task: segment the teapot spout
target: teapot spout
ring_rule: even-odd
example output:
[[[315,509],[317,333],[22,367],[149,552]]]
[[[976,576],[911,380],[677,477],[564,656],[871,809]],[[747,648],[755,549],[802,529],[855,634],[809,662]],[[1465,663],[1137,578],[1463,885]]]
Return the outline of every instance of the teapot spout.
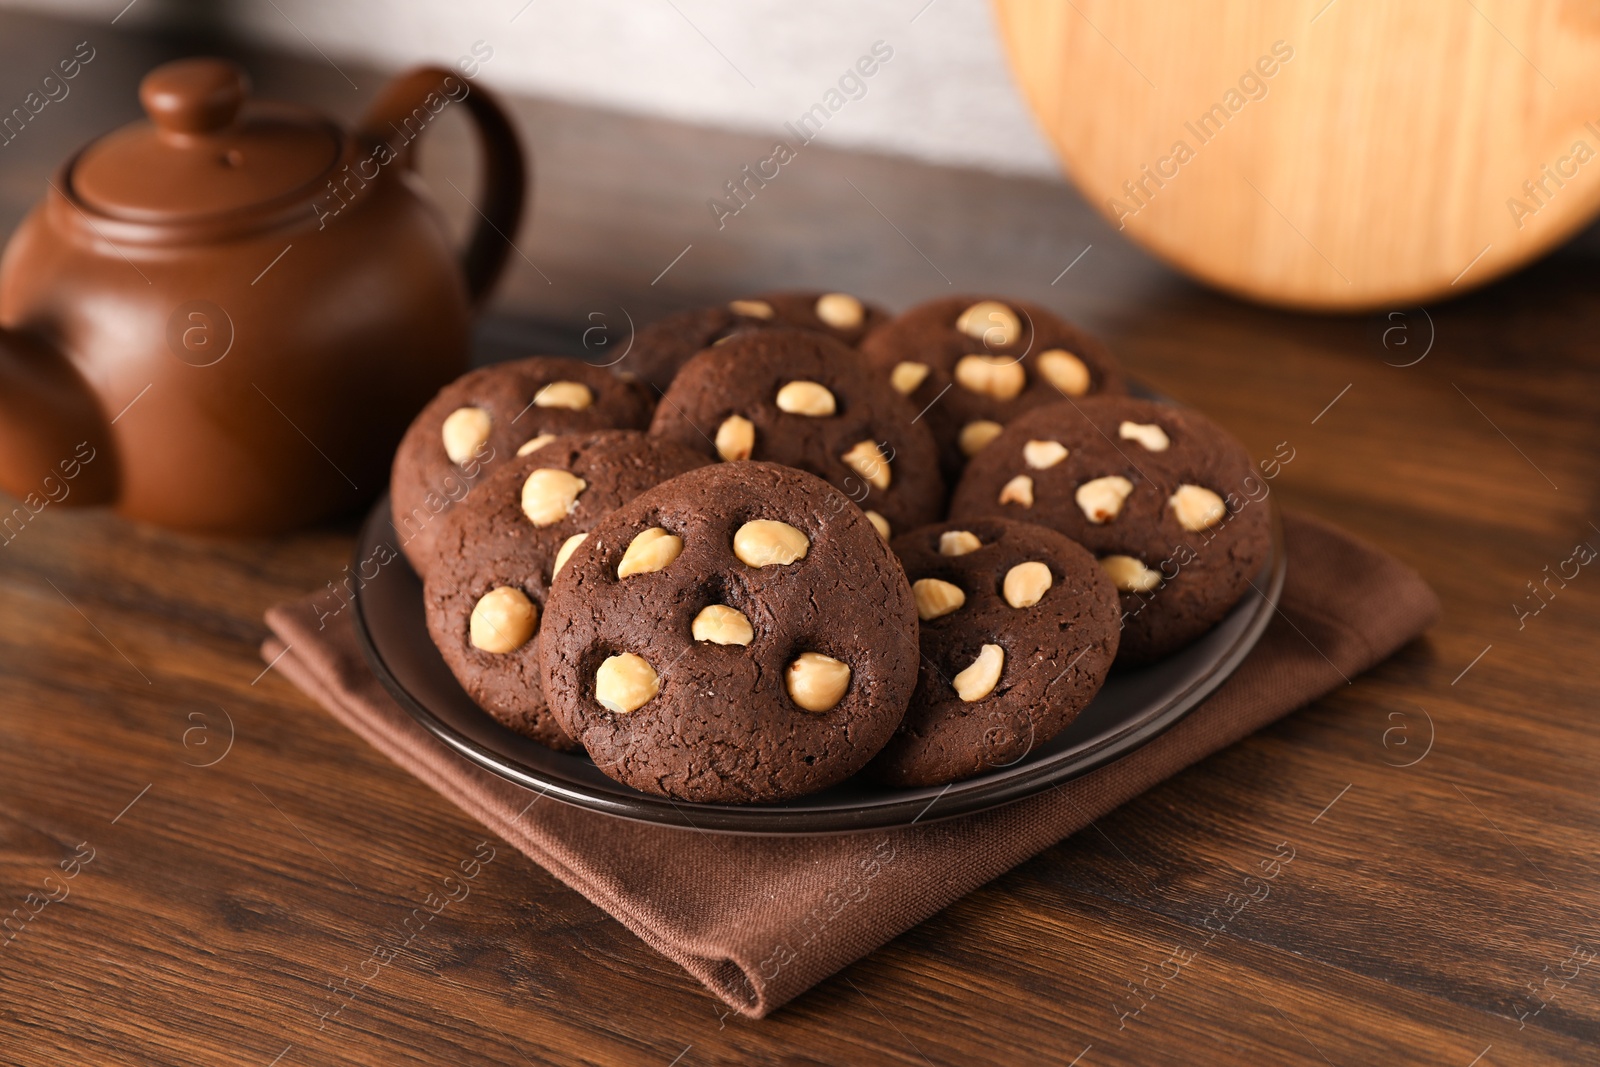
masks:
[[[112,503],[117,494],[118,469],[111,441],[111,432],[94,393],[69,360],[37,338],[0,328],[0,488],[19,500],[33,514],[47,502],[61,507]],[[0,540],[10,540],[9,508],[0,513]]]

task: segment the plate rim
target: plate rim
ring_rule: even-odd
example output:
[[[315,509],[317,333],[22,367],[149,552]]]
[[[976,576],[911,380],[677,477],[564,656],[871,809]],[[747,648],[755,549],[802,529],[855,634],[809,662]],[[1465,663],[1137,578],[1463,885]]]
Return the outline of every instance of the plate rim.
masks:
[[[1251,579],[1251,589],[1263,602],[1242,633],[1202,677],[1195,680],[1160,713],[1125,732],[1110,736],[1065,767],[1042,763],[1035,769],[987,783],[981,776],[936,787],[899,790],[906,796],[866,806],[804,809],[688,802],[636,791],[620,796],[593,793],[552,779],[488,749],[442,720],[399,681],[372,639],[361,584],[353,597],[353,625],[366,665],[400,707],[441,742],[473,764],[542,797],[548,795],[570,805],[634,822],[737,836],[814,836],[896,829],[922,822],[929,824],[1002,807],[1087,774],[1135,752],[1172,727],[1225,683],[1258,643],[1278,609],[1288,569],[1280,514],[1274,494],[1266,499],[1270,514],[1271,551],[1262,569]],[[374,530],[390,520],[389,496],[386,490],[362,523],[353,554],[358,561],[374,539]],[[935,816],[929,811],[954,791],[955,800]],[[1267,571],[1266,589],[1257,583]]]

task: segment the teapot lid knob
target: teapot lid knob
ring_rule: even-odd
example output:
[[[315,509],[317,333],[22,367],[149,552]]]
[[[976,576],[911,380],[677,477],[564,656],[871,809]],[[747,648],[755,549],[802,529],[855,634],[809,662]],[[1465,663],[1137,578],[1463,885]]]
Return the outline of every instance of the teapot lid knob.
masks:
[[[154,69],[142,80],[139,92],[141,103],[153,123],[165,134],[191,135],[209,133],[226,128],[233,122],[249,90],[248,76],[238,64],[225,59],[198,57],[172,61]]]

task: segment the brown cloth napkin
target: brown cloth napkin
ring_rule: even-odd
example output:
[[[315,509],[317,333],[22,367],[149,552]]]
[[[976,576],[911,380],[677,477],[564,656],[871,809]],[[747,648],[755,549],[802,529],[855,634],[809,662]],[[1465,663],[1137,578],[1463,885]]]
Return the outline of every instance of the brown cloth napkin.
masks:
[[[309,600],[277,606],[266,614],[272,631],[262,654],[350,729],[681,965],[737,1011],[759,1018],[1005,871],[1200,759],[1243,738],[1379,662],[1426,628],[1439,611],[1436,597],[1414,570],[1323,522],[1301,515],[1284,516],[1289,567],[1279,615],[1238,670],[1214,695],[1159,737],[1115,763],[1010,806],[946,821],[926,821],[901,830],[823,837],[739,837],[639,824],[572,807],[500,779],[455,755],[398,707],[366,668],[346,612],[320,632]]]

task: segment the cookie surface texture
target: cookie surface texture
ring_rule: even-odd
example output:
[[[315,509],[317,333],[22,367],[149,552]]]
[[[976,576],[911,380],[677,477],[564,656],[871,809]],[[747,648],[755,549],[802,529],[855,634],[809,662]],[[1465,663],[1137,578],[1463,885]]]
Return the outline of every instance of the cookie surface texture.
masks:
[[[911,706],[894,738],[868,769],[875,778],[895,786],[927,786],[956,781],[1015,764],[1064,730],[1100,689],[1116,655],[1120,626],[1116,589],[1087,551],[1061,534],[1031,523],[985,518],[926,526],[896,539],[892,546],[905,567],[921,612],[919,679]]]
[[[945,492],[932,437],[907,400],[873,377],[854,351],[817,333],[772,329],[742,335],[697,355],[684,369],[658,408],[651,432],[722,460],[755,459],[794,467],[829,481],[864,509],[880,515],[892,532],[904,532],[942,517]]]
[[[655,488],[602,519],[559,574],[550,594],[542,642],[543,681],[554,714],[606,774],[646,792],[697,802],[770,802],[815,792],[856,773],[889,740],[904,713],[917,677],[917,612],[904,573],[871,523],[840,493],[809,474],[771,464],[746,462],[705,466]],[[640,538],[657,544],[666,536],[682,543],[662,567],[617,576]]]
[[[923,415],[938,442],[945,479],[953,485],[965,464],[1021,412],[1068,397],[1126,393],[1125,378],[1104,343],[1040,305],[997,297],[949,296],[915,306],[873,331],[861,344],[862,352],[879,376],[895,385]]]
[[[513,457],[485,478],[441,523],[423,592],[428,632],[457,679],[478,705],[508,728],[555,749],[576,747],[550,714],[539,673],[539,639],[552,573],[565,548],[613,509],[663,481],[706,463],[691,451],[635,431],[600,431],[560,436],[525,456]],[[560,517],[540,526],[529,518],[530,503],[535,514],[547,516],[559,511]],[[542,491],[554,495],[555,501],[529,500]]]
[[[391,514],[401,548],[417,572],[424,576],[442,517],[467,496],[473,485],[500,464],[514,458],[518,449],[541,435],[605,429],[645,429],[655,406],[647,388],[576,360],[551,357],[533,357],[475,369],[445,387],[414,419],[396,452],[391,474]]]
[[[1255,469],[1244,446],[1214,422],[1190,409],[1127,397],[1097,397],[1042,407],[1021,415],[969,465],[952,499],[951,516],[960,519],[994,516],[1024,520],[1053,528],[1090,549],[1119,590],[1124,622],[1119,662],[1129,666],[1157,659],[1195,640],[1218,622],[1243,595],[1252,595],[1251,584],[1271,550],[1271,523],[1267,483]]]
[[[848,293],[786,290],[673,313],[639,330],[629,354],[615,369],[635,375],[655,391],[665,392],[680,369],[698,352],[736,334],[777,327],[799,328],[820,332],[854,348],[869,332],[890,320],[886,312]]]

